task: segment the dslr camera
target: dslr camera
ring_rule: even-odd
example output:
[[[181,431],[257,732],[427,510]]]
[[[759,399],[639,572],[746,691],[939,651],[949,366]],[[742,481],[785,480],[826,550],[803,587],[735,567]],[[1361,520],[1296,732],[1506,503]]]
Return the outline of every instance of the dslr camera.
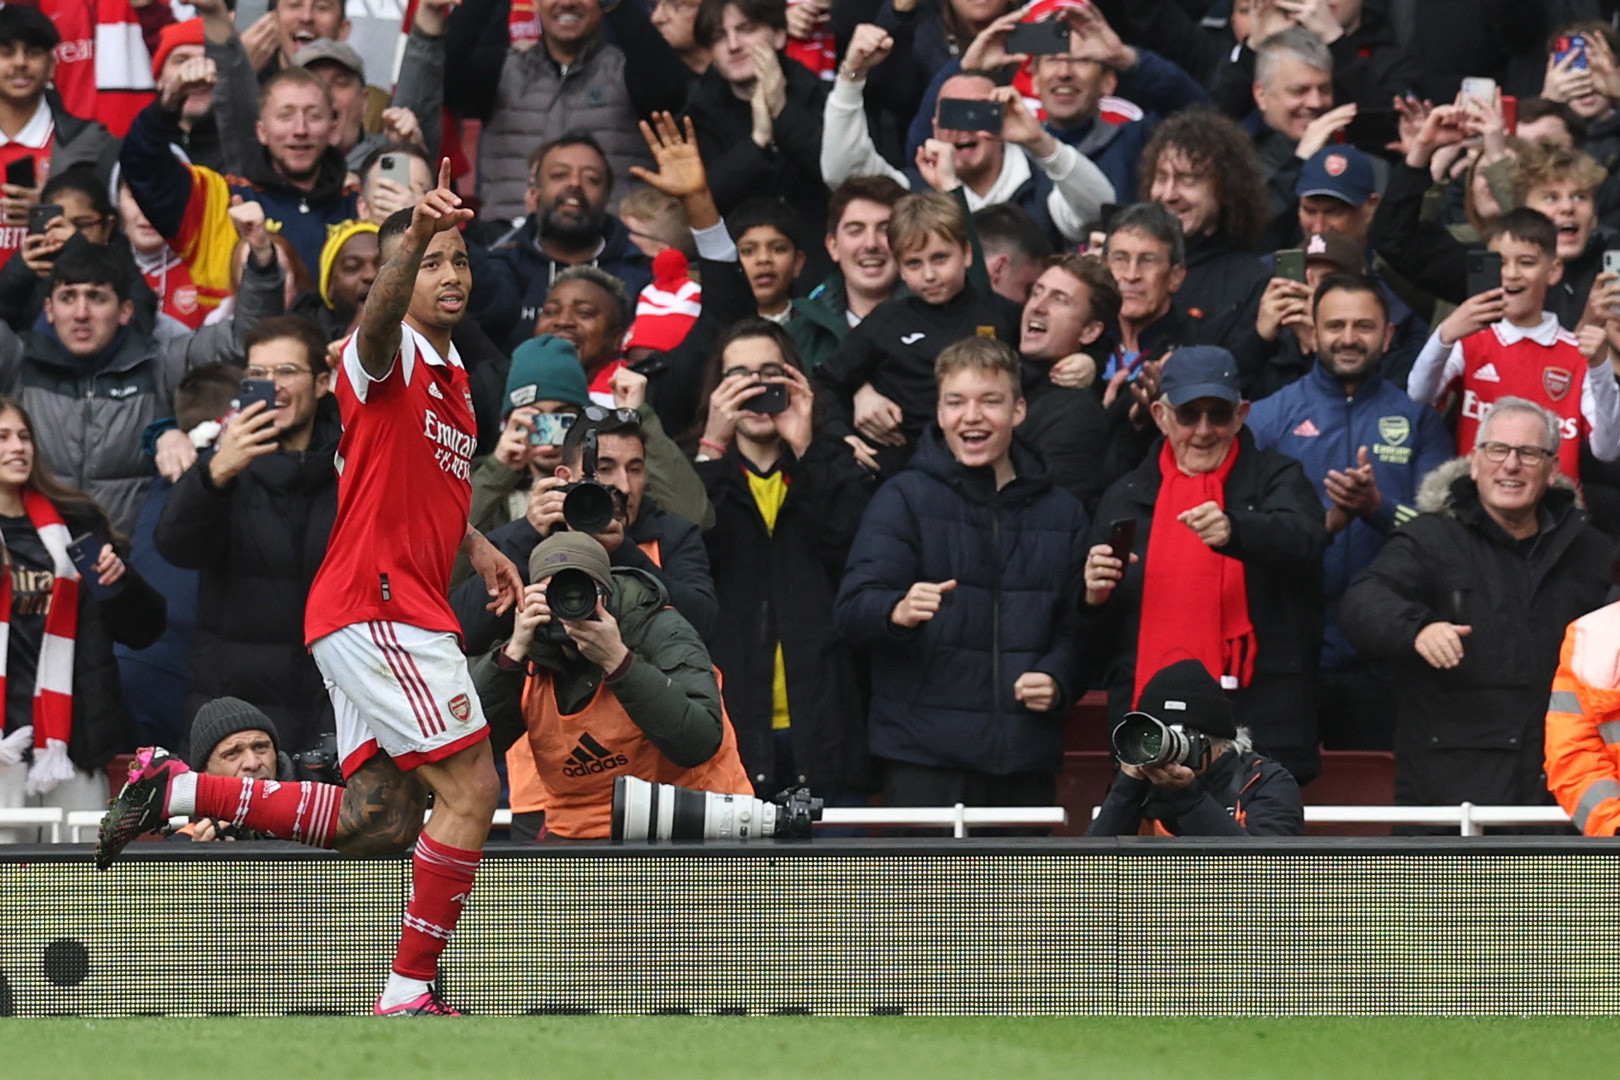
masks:
[[[1111,732],[1111,741],[1115,755],[1122,763],[1136,767],[1182,765],[1195,770],[1201,768],[1209,761],[1212,747],[1208,736],[1201,731],[1178,724],[1167,726],[1149,714],[1131,711]]]
[[[597,435],[594,430],[585,435],[582,465],[584,478],[566,485],[559,489],[564,493],[563,524],[568,530],[590,534],[600,534],[608,528],[616,517],[624,517],[628,522],[628,508],[624,493],[617,488],[602,484],[596,479],[598,459]]]
[[[811,838],[812,825],[822,817],[823,799],[811,796],[807,787],[790,788],[771,800],[690,789],[621,775],[615,779],[610,833],[613,843],[659,843],[711,840],[746,841],[756,839],[798,840]]]

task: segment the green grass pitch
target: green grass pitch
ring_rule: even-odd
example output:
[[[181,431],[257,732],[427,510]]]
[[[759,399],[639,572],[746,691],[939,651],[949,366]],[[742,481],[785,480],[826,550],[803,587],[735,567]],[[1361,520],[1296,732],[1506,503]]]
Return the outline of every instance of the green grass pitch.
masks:
[[[860,1080],[864,1078],[1107,1078],[1113,1080],[1338,1080],[1342,1078],[1478,1080],[1616,1076],[1620,1069],[1620,1018],[1155,1019],[538,1017],[376,1020],[343,1018],[0,1021],[0,1076],[52,1080],[107,1077],[119,1080],[214,1080],[233,1075],[259,1080],[408,1080],[419,1077],[533,1080],[695,1077],[704,1080]]]

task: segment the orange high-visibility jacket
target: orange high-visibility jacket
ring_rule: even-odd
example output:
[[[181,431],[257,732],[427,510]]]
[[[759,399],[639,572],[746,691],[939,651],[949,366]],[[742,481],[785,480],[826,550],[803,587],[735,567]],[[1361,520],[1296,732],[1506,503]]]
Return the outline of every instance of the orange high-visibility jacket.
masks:
[[[1546,715],[1545,769],[1552,794],[1586,836],[1614,836],[1620,828],[1620,603],[1608,605],[1571,623],[1566,633]]]

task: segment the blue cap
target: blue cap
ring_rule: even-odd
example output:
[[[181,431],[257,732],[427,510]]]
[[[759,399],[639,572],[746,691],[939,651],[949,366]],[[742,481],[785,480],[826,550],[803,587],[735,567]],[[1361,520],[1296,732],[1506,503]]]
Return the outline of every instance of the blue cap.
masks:
[[[1241,386],[1236,362],[1232,352],[1216,346],[1197,345],[1175,349],[1167,358],[1160,372],[1160,396],[1173,408],[1201,398],[1216,398],[1236,404],[1241,401]]]
[[[1304,164],[1295,187],[1295,196],[1330,196],[1356,207],[1364,205],[1377,191],[1374,169],[1368,156],[1356,147],[1348,145],[1333,145],[1320,150]]]

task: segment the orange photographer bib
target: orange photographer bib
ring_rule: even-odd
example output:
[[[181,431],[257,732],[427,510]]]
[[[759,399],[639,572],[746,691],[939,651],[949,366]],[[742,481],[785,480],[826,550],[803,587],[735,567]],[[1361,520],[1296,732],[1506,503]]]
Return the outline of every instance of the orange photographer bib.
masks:
[[[614,780],[621,775],[707,791],[752,795],[754,791],[739,757],[734,730],[722,706],[722,740],[719,748],[709,760],[693,768],[683,768],[668,760],[646,736],[605,684],[601,685],[586,706],[574,715],[563,714],[557,704],[551,674],[532,675],[525,684],[522,706],[528,729],[528,743],[537,771],[547,831],[568,839],[609,837]]]

